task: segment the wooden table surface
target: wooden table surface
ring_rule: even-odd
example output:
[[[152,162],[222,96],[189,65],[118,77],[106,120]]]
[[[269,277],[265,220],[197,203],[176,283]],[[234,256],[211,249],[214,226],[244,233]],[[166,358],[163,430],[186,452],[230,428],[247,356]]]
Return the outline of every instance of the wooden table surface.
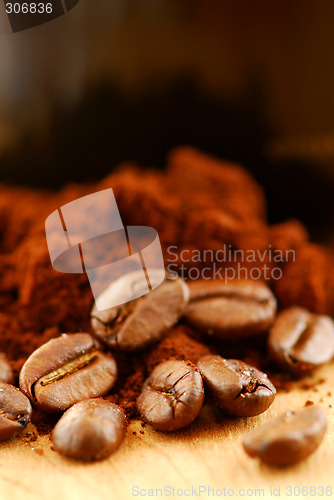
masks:
[[[0,445],[0,498],[13,500],[50,499],[58,500],[158,498],[212,498],[249,497],[273,498],[272,488],[278,498],[334,498],[334,402],[330,393],[334,393],[334,363],[317,371],[313,378],[302,381],[326,379],[314,388],[302,389],[296,384],[290,392],[279,394],[270,409],[262,415],[248,419],[229,418],[206,406],[196,421],[185,430],[169,434],[155,432],[147,425],[143,428],[140,421],[133,421],[128,429],[127,438],[118,451],[108,459],[100,463],[84,464],[65,459],[52,450],[49,436],[43,436],[34,441],[25,434],[36,431],[31,423],[23,435]],[[246,455],[241,444],[243,436],[252,428],[286,411],[304,406],[307,399],[321,405],[327,412],[329,419],[328,431],[322,444],[315,454],[301,464],[285,469],[274,469],[260,464]],[[158,491],[148,491],[165,488],[165,496]]]

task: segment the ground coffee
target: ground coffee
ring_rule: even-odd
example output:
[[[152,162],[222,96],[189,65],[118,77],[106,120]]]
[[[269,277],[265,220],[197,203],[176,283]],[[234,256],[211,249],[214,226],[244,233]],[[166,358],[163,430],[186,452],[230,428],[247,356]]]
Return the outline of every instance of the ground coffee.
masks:
[[[279,266],[283,274],[280,280],[267,279],[278,299],[280,307],[297,304],[318,313],[334,314],[334,259],[332,253],[327,249],[308,243],[306,230],[298,221],[290,221],[274,226],[267,226],[264,194],[261,189],[245,170],[238,166],[211,158],[190,148],[180,148],[171,153],[165,173],[141,169],[132,165],[123,165],[101,182],[88,185],[69,185],[57,193],[0,185],[0,350],[6,354],[17,380],[18,372],[30,354],[42,344],[64,332],[92,331],[89,316],[93,301],[86,275],[66,275],[52,270],[44,232],[44,220],[55,209],[75,199],[112,186],[125,225],[148,225],[158,230],[166,261],[170,258],[169,245],[177,246],[174,266],[185,266],[185,273],[208,266],[207,261],[186,262],[181,258],[183,250],[221,250],[224,245],[245,252],[256,249],[255,262],[242,262],[245,268],[267,265],[269,270],[274,266]],[[109,399],[120,404],[130,417],[136,415],[135,402],[145,380],[154,366],[167,359],[185,359],[196,362],[200,357],[215,351],[215,347],[191,329],[179,324],[158,344],[139,354],[115,354],[120,375]],[[295,261],[271,263],[267,249],[295,250]],[[42,432],[46,430],[45,421],[36,414],[35,418]],[[231,263],[221,264],[237,268],[237,259]]]

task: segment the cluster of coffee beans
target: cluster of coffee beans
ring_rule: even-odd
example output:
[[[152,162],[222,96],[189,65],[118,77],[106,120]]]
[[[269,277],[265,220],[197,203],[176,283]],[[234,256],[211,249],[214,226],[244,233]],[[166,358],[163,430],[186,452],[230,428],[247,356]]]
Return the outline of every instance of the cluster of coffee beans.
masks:
[[[299,374],[307,373],[334,356],[334,324],[331,318],[314,314],[297,307],[282,312],[276,316],[276,299],[263,283],[246,281],[221,282],[200,280],[187,285],[182,279],[167,278],[161,285],[149,293],[131,302],[99,311],[94,304],[91,314],[93,336],[87,333],[65,334],[44,344],[29,357],[22,368],[19,379],[20,390],[14,387],[12,374],[5,358],[0,357],[0,424],[0,439],[8,439],[24,428],[30,421],[32,406],[47,413],[65,412],[54,428],[52,438],[56,450],[68,457],[87,461],[103,459],[119,447],[124,438],[126,429],[126,417],[123,410],[115,404],[102,399],[113,387],[117,378],[117,365],[111,351],[134,351],[143,349],[159,341],[181,317],[198,330],[218,339],[245,339],[269,330],[268,348],[273,358],[283,369]],[[154,428],[161,431],[172,431],[185,427],[196,418],[202,407],[205,395],[225,412],[238,417],[251,417],[266,411],[275,399],[276,390],[266,374],[240,360],[224,358],[218,355],[208,355],[199,360],[196,366],[189,361],[170,360],[158,365],[147,379],[137,400],[137,409],[142,418]],[[250,434],[244,441],[244,448],[249,455],[258,457],[269,464],[288,465],[309,456],[320,443],[326,431],[327,419],[322,408],[309,407],[282,416]],[[135,272],[130,274],[126,284],[137,291],[146,286],[139,274]],[[103,304],[114,303],[115,284],[103,293]]]

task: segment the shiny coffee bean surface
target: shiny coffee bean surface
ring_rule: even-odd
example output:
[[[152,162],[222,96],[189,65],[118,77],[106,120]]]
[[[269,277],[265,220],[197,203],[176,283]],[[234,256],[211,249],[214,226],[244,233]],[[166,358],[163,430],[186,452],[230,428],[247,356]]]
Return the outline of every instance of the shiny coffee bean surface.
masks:
[[[205,333],[224,339],[233,339],[246,338],[264,332],[270,327],[274,320],[276,312],[276,300],[272,293],[267,286],[257,281],[233,280],[226,283],[221,280],[199,280],[188,283],[190,292],[190,303],[184,316],[189,324]]]
[[[272,356],[279,366],[292,372],[298,375],[309,372],[333,358],[334,354],[334,322],[329,316],[313,314],[305,309],[298,307],[293,307],[283,311],[278,315],[276,320],[270,331],[268,338],[268,348]]]
[[[289,466],[307,458],[318,448],[326,432],[327,426],[327,419],[326,414],[323,409],[317,406],[309,406],[296,411],[290,411],[268,422],[252,431],[244,438],[243,445],[245,450],[251,457],[258,458],[264,463],[275,466]]]
[[[0,381],[0,440],[7,440],[23,430],[28,424],[31,418],[32,408],[29,399],[18,389],[12,385]]]
[[[102,399],[89,399],[78,403],[73,406],[65,412],[56,425],[52,433],[52,441],[55,449],[61,454],[69,458],[85,461],[93,461],[105,459],[120,446],[124,439],[126,431],[126,418],[123,410],[117,405]]]
[[[189,362],[169,360],[157,366],[145,383],[141,394],[137,399],[137,408],[142,418],[154,428],[158,430],[167,431],[173,431],[184,427],[191,423],[197,416],[201,409],[203,403],[204,395],[202,378],[196,367]]]
[[[205,391],[219,407],[231,415],[243,417],[248,417],[255,416],[266,411],[273,402],[276,394],[276,389],[265,374],[259,370],[239,360],[231,359],[225,359],[217,355],[209,355],[200,359],[197,364],[204,381]]]
[[[112,355],[98,350],[96,342],[91,335],[84,333],[64,334],[57,338],[49,341],[36,350],[27,360],[23,366],[20,375],[20,388],[31,400],[38,409],[48,412],[55,412],[64,410],[81,400],[105,395],[114,385],[117,375],[117,368],[116,363]]]
[[[180,318],[184,314],[189,298],[189,291],[187,285],[181,278],[171,279],[167,277],[163,283],[148,293],[130,302],[104,310],[98,311],[95,304],[91,313],[91,322],[94,335],[111,349],[127,351],[133,351],[145,348],[161,339],[164,335]],[[120,293],[112,287],[103,292],[103,303],[108,304],[108,293],[112,299],[115,293]],[[125,285],[140,287],[140,282],[132,282]],[[147,286],[146,281],[142,284]]]

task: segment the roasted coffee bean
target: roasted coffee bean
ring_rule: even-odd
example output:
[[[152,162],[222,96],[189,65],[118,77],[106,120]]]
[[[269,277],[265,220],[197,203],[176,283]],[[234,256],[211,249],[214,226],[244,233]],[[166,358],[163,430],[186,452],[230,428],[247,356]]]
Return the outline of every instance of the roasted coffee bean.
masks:
[[[66,411],[56,425],[52,433],[52,441],[56,450],[63,455],[70,458],[85,461],[90,461],[101,460],[107,457],[118,448],[124,439],[126,431],[126,418],[123,410],[117,405],[102,399],[89,399],[76,404]]]
[[[194,420],[200,411],[203,403],[204,395],[202,378],[196,367],[189,362],[171,360],[160,364],[155,368],[150,377],[146,380],[141,394],[137,399],[137,408],[143,419],[153,427],[158,430],[167,431],[173,431],[186,426]]]
[[[91,321],[93,330],[97,338],[113,349],[131,351],[144,348],[160,339],[179,319],[185,311],[189,297],[189,291],[187,285],[181,278],[173,279],[168,278],[155,289],[143,296],[125,304],[100,311],[94,306],[91,313]],[[114,293],[121,293],[110,286],[104,293],[103,302],[108,304],[108,293],[112,298]],[[132,286],[140,287],[140,283],[133,282]]]
[[[261,283],[253,281],[235,280],[225,283],[220,280],[200,280],[189,283],[190,295],[190,303],[185,314],[186,319],[191,325],[208,334],[225,339],[244,338],[263,332],[269,328],[273,322],[276,312],[276,300],[268,287]]]
[[[20,388],[31,400],[37,408],[47,412],[57,412],[68,408],[81,400],[105,395],[115,383],[117,372],[116,363],[112,355],[101,352],[97,349],[95,340],[87,333],[65,334],[44,344],[29,357],[22,368],[20,375]]]
[[[330,360],[334,354],[334,322],[330,317],[322,315],[313,314],[303,308],[297,307],[292,307],[280,313],[271,329],[268,338],[268,348],[272,356],[278,365],[289,370],[298,375],[309,372],[318,366]]]
[[[252,431],[244,438],[243,445],[246,452],[252,457],[257,457],[266,464],[278,466],[286,466],[294,464],[310,456],[317,448],[320,444],[325,434],[327,427],[327,418],[323,409],[316,406],[309,406],[294,412],[290,411]]]
[[[212,398],[215,403],[225,411],[232,415],[246,417],[254,416],[264,412],[273,402],[277,391],[266,375],[257,369],[241,361],[232,359],[225,359],[217,355],[209,355],[200,359],[197,364],[204,381],[205,390]]]
[[[5,355],[6,354],[0,353],[0,380],[1,382],[5,382],[9,384],[13,384],[14,382],[14,376],[13,371]]]
[[[28,424],[31,418],[32,408],[29,400],[18,388],[6,383],[0,382],[0,440],[7,440],[23,430]]]

